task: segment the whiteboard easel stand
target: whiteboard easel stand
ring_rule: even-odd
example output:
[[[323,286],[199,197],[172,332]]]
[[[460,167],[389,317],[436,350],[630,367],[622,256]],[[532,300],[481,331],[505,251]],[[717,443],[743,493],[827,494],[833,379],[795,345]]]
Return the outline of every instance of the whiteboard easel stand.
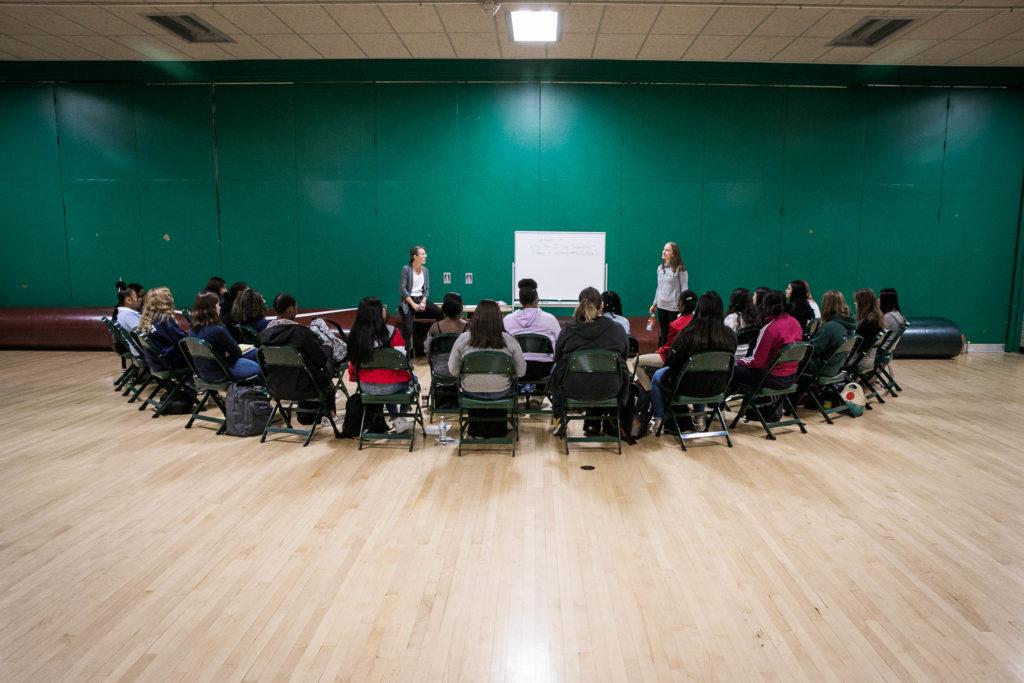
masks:
[[[560,308],[574,308],[580,303],[576,300],[545,300],[541,299],[538,303],[539,307]],[[512,264],[512,293],[511,300],[513,309],[521,308],[518,298],[518,279],[516,275],[516,265],[514,261]],[[603,279],[601,291],[607,291],[608,273],[608,264],[605,262]]]

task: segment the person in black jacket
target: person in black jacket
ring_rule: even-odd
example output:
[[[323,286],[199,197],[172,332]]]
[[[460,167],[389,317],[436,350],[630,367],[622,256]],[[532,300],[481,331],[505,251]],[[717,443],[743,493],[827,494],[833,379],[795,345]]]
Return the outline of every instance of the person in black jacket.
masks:
[[[287,293],[279,293],[274,300],[274,308],[278,317],[270,322],[258,335],[262,346],[289,346],[299,351],[319,388],[328,398],[330,415],[335,416],[334,386],[330,366],[330,357],[314,332],[307,327],[296,322],[297,304],[295,297]],[[305,373],[298,369],[276,367],[263,369],[272,394],[277,393],[286,396],[305,396],[310,399],[316,399],[316,389],[309,385],[309,379]]]
[[[602,316],[602,294],[594,287],[587,287],[579,294],[579,302],[574,315],[574,322],[563,328],[555,344],[554,365],[548,386],[552,401],[553,417],[552,428],[555,436],[566,436],[566,426],[564,418],[566,392],[582,398],[587,396],[606,397],[615,378],[591,377],[586,384],[565,380],[569,357],[574,351],[589,349],[602,349],[617,352],[622,359],[623,374],[620,384],[620,401],[624,399],[627,390],[626,361],[628,353],[628,341],[622,326],[610,318]]]
[[[787,312],[800,323],[802,329],[806,329],[809,322],[817,317],[809,302],[809,294],[806,285],[800,280],[794,280],[789,283],[786,292],[789,305]]]

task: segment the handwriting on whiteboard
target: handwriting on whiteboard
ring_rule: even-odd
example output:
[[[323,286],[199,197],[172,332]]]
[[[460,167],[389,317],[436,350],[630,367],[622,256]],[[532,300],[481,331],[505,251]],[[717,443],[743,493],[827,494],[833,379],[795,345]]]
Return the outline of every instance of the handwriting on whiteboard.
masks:
[[[529,242],[531,253],[540,256],[566,256],[570,257],[583,256],[597,256],[598,246],[592,239],[585,238],[577,239],[566,239],[564,235],[557,237],[533,237]]]

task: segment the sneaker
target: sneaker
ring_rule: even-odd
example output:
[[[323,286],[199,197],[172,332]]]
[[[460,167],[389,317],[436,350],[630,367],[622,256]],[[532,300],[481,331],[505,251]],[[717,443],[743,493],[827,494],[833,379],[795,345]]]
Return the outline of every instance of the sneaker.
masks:
[[[694,431],[700,432],[704,432],[706,429],[706,416],[703,415],[693,416]]]
[[[564,438],[567,434],[567,424],[560,418],[557,417],[552,420],[552,435],[559,438]]]
[[[403,433],[409,431],[413,426],[414,422],[411,418],[397,417],[393,419],[393,431],[396,433]]]
[[[526,383],[528,384],[523,384],[520,388],[520,395],[529,395],[533,394],[536,389],[536,384],[530,383]]]

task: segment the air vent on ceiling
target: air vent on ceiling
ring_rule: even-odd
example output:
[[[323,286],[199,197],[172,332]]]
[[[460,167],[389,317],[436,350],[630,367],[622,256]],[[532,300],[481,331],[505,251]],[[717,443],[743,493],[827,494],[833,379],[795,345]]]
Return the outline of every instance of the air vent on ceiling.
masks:
[[[145,17],[190,43],[225,43],[234,42],[231,38],[197,16],[190,14],[152,14]]]
[[[878,44],[904,28],[914,20],[906,18],[876,17],[868,17],[863,19],[828,44],[835,46],[864,47],[870,47]]]

